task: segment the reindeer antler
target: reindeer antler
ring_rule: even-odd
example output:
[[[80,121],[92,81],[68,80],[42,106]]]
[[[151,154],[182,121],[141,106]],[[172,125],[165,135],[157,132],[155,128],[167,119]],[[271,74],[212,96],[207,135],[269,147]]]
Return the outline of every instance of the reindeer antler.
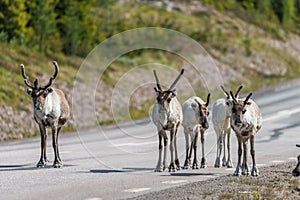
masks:
[[[53,81],[56,77],[58,73],[59,69],[58,65],[56,61],[53,61],[53,65],[55,69],[55,71],[52,77],[50,77],[50,79],[48,83],[48,84],[43,87],[40,87],[40,90],[44,90],[51,86],[53,82]]]
[[[24,79],[24,83],[29,87],[33,89],[34,87],[30,81],[29,82],[28,77],[25,72],[25,68],[23,64],[20,65],[21,69],[21,72]]]
[[[246,105],[252,95],[252,93],[249,93],[245,100],[244,101],[244,105]]]
[[[239,93],[243,87],[243,85],[241,85],[238,89],[235,95],[235,98],[237,98]]]
[[[168,90],[172,90],[180,78],[183,74],[184,73],[184,69],[182,69],[180,73],[175,80]]]
[[[237,101],[235,97],[236,96],[234,96],[232,91],[230,91],[230,94],[235,103],[237,103]]]
[[[162,91],[159,81],[156,71],[157,70],[153,70],[154,75],[156,80],[157,85],[157,89],[160,91]]]
[[[224,86],[220,85],[222,86],[220,86],[224,93],[227,97],[228,99],[230,96],[226,90],[225,90]]]
[[[207,100],[205,106],[207,107],[209,105],[210,99],[210,94],[211,96],[210,92],[207,97]]]

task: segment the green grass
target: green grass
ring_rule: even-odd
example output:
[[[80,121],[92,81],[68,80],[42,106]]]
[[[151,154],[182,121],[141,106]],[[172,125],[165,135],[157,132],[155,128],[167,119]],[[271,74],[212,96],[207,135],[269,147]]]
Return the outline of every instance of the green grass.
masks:
[[[249,82],[245,85],[246,81],[242,80],[229,83],[228,88],[236,89],[240,84],[244,85],[243,93],[254,91],[262,87],[274,85],[280,82],[289,80],[300,76],[299,60],[295,57],[283,49],[279,48],[275,48],[263,42],[263,39],[271,39],[281,41],[288,39],[288,34],[275,22],[258,22],[259,15],[247,22],[248,15],[243,11],[228,12],[223,8],[222,12],[216,15],[206,11],[193,12],[189,14],[177,12],[170,12],[158,7],[143,3],[137,4],[128,3],[123,5],[114,4],[105,8],[94,7],[91,13],[98,23],[99,41],[102,41],[120,32],[135,28],[144,27],[159,27],[168,28],[179,31],[198,41],[205,49],[213,55],[213,52],[219,52],[219,56],[214,56],[214,59],[221,61],[225,57],[229,55],[234,55],[233,59],[227,60],[223,62],[243,75]],[[55,83],[56,85],[65,84],[70,92],[73,86],[77,71],[84,58],[68,56],[58,53],[47,55],[22,47],[0,43],[0,107],[7,106],[12,107],[15,111],[28,109],[24,105],[31,104],[31,99],[24,93],[25,87],[20,71],[20,64],[23,63],[26,68],[26,72],[32,82],[35,77],[40,78],[43,76],[51,76],[53,72],[52,61],[57,60],[60,67],[60,72]],[[179,69],[185,61],[173,54],[162,50],[144,49],[130,52],[116,59],[105,71],[102,78],[109,85],[113,87],[122,75],[131,69],[146,64],[157,63]],[[256,54],[267,60],[271,67],[280,64],[286,66],[287,72],[283,75],[277,74],[269,76],[252,69],[247,68],[247,63],[241,63],[239,59],[247,58],[253,60]],[[130,104],[130,116],[122,116],[117,119],[112,119],[100,122],[101,126],[113,123],[128,120],[128,118],[137,119],[149,116],[149,110],[155,99],[150,99],[138,106],[133,103]],[[200,85],[195,93],[199,96],[206,97],[206,90]],[[250,25],[246,23],[251,23],[256,29],[251,29],[246,33],[241,32],[239,26],[244,27]],[[188,98],[178,95],[179,101],[182,102]],[[72,127],[66,127],[65,130],[72,130]],[[84,80],[83,76],[78,79]]]

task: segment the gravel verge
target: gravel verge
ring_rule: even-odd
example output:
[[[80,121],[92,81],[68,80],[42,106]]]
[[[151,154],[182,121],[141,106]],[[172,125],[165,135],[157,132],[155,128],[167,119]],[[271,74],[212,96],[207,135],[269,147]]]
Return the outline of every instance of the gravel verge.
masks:
[[[217,178],[211,179],[204,181],[195,182],[180,186],[164,190],[153,192],[132,198],[130,199],[137,199],[141,200],[146,199],[188,199],[186,200],[195,199],[260,199],[300,199],[300,185],[299,178],[293,177],[291,172],[295,166],[295,162],[288,162],[290,163],[279,164],[260,168],[260,176],[257,177],[247,176],[236,177],[231,175],[222,176]]]

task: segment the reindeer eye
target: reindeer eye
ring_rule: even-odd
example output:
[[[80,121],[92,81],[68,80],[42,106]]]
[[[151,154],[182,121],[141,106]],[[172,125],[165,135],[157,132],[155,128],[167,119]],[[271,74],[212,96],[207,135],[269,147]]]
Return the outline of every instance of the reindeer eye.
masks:
[[[244,110],[243,109],[242,114],[245,114],[246,110]]]
[[[209,114],[211,113],[207,112],[207,116],[209,116]]]
[[[167,98],[167,102],[170,103],[171,99],[170,97],[168,100]]]

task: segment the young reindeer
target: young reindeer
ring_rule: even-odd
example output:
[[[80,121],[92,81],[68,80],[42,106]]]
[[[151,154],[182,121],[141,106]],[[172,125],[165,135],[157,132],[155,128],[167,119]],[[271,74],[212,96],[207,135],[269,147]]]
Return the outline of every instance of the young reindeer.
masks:
[[[252,158],[252,165],[253,163],[251,174],[253,176],[258,176],[259,172],[256,166],[255,154],[254,143],[254,138],[256,134],[260,129],[262,125],[262,116],[259,108],[256,103],[249,98],[253,95],[251,93],[244,99],[237,99],[233,94],[231,90],[230,92],[232,99],[232,104],[231,127],[235,132],[237,137],[238,143],[238,160],[234,176],[240,176],[241,174],[245,175],[249,175],[249,169],[247,163],[247,143],[250,138],[250,151]],[[241,164],[242,148],[243,150],[243,162],[241,166]]]
[[[156,93],[156,103],[153,108],[152,113],[152,119],[157,128],[159,139],[159,155],[158,162],[156,167],[155,172],[160,172],[164,171],[167,167],[166,161],[167,153],[168,137],[165,131],[170,131],[170,142],[171,162],[169,166],[169,170],[174,172],[180,169],[180,165],[178,157],[176,136],[177,132],[179,126],[182,121],[182,111],[181,106],[176,97],[175,89],[174,88],[176,84],[184,72],[183,68],[180,73],[168,90],[162,90],[155,70],[153,70],[157,85],[154,89]],[[163,162],[161,161],[163,148],[162,141],[164,144],[164,155]],[[175,163],[174,160],[174,149],[175,151]]]
[[[232,105],[231,98],[229,94],[222,85],[221,88],[224,92],[225,98],[222,98],[215,101],[212,107],[212,120],[214,129],[217,136],[217,153],[214,167],[216,168],[220,168],[221,166],[221,159],[222,149],[223,147],[223,151],[222,166],[227,166],[228,168],[232,168],[233,164],[231,158],[231,153],[230,148],[231,150],[230,140],[231,128],[230,124],[231,110]],[[240,86],[237,91],[234,98],[238,98],[238,95],[243,86]],[[228,156],[226,160],[226,135],[227,137],[227,152]]]
[[[50,127],[52,130],[52,139],[55,157],[53,165],[56,168],[60,168],[63,164],[61,160],[59,155],[58,144],[58,136],[60,131],[62,127],[67,121],[69,117],[70,113],[69,106],[64,94],[61,90],[51,87],[52,84],[57,75],[59,70],[57,62],[53,61],[53,63],[55,70],[54,75],[50,79],[48,83],[43,87],[39,85],[38,79],[35,80],[33,85],[28,79],[28,77],[25,73],[25,68],[23,64],[20,65],[22,75],[24,79],[25,84],[29,87],[27,90],[28,95],[30,95],[32,99],[34,108],[34,118],[36,122],[39,126],[41,137],[41,156],[39,162],[37,163],[37,167],[45,167],[48,161],[47,159],[46,150],[47,132],[46,128]]]
[[[207,118],[209,114],[208,109],[209,102],[210,98],[210,94],[208,94],[206,103],[200,98],[195,96],[190,98],[184,102],[182,106],[183,114],[183,120],[182,124],[184,128],[184,131],[186,143],[186,157],[183,169],[188,169],[191,163],[191,159],[192,149],[194,152],[194,159],[192,167],[194,169],[199,169],[197,158],[197,150],[199,133],[201,133],[202,155],[201,164],[201,168],[206,168],[206,163],[204,151],[204,134],[205,130],[209,128],[209,124]],[[191,144],[190,146],[189,138],[191,138]]]

